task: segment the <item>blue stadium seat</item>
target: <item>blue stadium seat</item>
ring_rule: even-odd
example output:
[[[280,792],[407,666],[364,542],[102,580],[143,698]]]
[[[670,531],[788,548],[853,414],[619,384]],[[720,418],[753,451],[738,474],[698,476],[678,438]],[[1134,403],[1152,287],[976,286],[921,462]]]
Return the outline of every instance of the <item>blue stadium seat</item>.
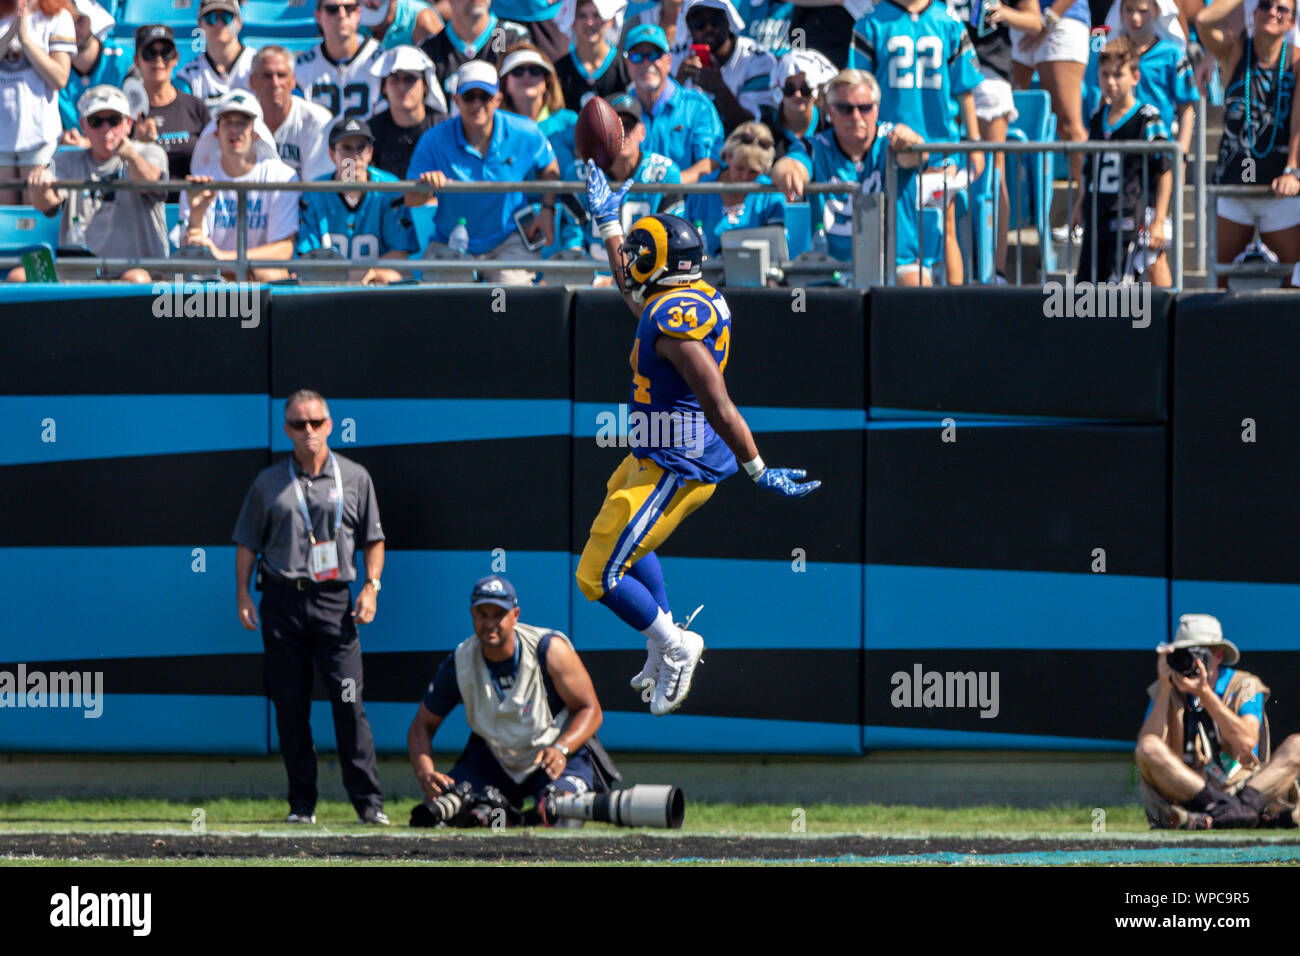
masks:
[[[164,206],[167,232],[170,239],[173,230],[179,222],[179,203],[166,203]],[[176,247],[173,243],[172,247],[174,251]]]
[[[810,204],[806,202],[787,202],[785,209],[785,224],[787,235],[788,252],[791,259],[811,248],[811,237],[812,225]]]
[[[294,37],[319,37],[319,29],[315,20],[315,0],[244,0],[243,33],[275,38]]]
[[[1052,166],[1048,158],[1040,154],[1007,154],[1005,163],[1007,187],[1010,201],[1010,220],[1005,228],[1019,228],[1024,225],[1032,225],[1037,229],[1043,272],[1054,271],[1056,266],[1050,235],[1050,207],[1052,195]],[[1051,112],[1049,95],[1044,90],[1014,91],[1014,101],[1019,117],[1007,130],[1007,141],[1052,143],[1056,136],[1056,116]]]
[[[52,250],[58,247],[60,216],[49,217],[30,206],[0,206],[0,254],[13,255],[25,249],[35,246],[45,246]]]
[[[995,254],[998,224],[998,198],[1000,179],[991,155],[987,154],[984,170],[969,192],[960,192],[956,204],[956,228],[965,266],[966,282],[977,281],[982,284],[992,284],[995,272]],[[971,247],[972,234],[971,219],[974,223],[974,248]]]
[[[181,35],[188,36],[190,28],[197,27],[199,0],[125,0],[118,13],[115,33],[120,36],[133,37],[136,29],[141,25],[155,23],[168,24],[178,33],[178,40]]]
[[[432,240],[435,233],[434,220],[437,209],[436,204],[418,207],[414,207],[410,210],[419,246],[419,253],[422,254]]]

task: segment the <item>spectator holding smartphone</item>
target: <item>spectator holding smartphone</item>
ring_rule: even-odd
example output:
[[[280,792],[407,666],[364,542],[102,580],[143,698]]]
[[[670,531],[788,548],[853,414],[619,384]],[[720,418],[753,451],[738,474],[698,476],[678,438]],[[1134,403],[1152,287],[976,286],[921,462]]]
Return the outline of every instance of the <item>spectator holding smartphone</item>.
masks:
[[[686,86],[696,86],[708,94],[718,112],[726,132],[730,132],[741,124],[758,119],[760,109],[770,98],[777,59],[744,34],[744,22],[730,0],[686,0],[685,21],[691,35],[691,53],[683,59],[676,73],[677,80]]]

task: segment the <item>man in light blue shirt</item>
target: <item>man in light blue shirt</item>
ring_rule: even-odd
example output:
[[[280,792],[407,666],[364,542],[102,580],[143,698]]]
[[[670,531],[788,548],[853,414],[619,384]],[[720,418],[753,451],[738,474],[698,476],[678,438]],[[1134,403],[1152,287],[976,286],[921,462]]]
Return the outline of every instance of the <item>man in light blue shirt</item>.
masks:
[[[720,168],[721,147],[724,139],[723,125],[716,109],[705,94],[698,90],[682,87],[670,78],[672,60],[669,43],[662,28],[651,24],[640,24],[627,33],[625,48],[635,94],[642,108],[647,134],[643,149],[669,157],[681,168],[681,182],[694,183],[702,176]]]
[[[458,69],[456,101],[460,115],[425,132],[417,144],[405,179],[417,180],[437,191],[449,182],[504,182],[559,179],[559,166],[552,146],[534,121],[498,108],[502,102],[496,69],[483,60],[470,60]],[[527,222],[532,207],[522,192],[488,193],[449,193],[438,197],[434,241],[446,245],[459,224],[463,223],[468,233],[467,253],[477,259],[521,259],[538,257],[527,245],[541,238],[546,245],[554,241],[555,194],[543,196],[542,209]],[[483,271],[483,281],[493,284],[532,284],[532,270]],[[427,192],[407,193],[407,205],[424,205],[430,200]]]

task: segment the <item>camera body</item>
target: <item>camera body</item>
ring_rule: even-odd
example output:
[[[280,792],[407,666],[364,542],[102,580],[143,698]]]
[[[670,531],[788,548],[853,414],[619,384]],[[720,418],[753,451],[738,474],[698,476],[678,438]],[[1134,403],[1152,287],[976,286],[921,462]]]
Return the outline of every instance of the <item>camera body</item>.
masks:
[[[1212,648],[1203,646],[1177,648],[1169,653],[1167,659],[1168,666],[1176,673],[1185,677],[1196,677],[1198,673],[1197,666],[1198,660],[1204,664],[1208,673],[1212,660]]]

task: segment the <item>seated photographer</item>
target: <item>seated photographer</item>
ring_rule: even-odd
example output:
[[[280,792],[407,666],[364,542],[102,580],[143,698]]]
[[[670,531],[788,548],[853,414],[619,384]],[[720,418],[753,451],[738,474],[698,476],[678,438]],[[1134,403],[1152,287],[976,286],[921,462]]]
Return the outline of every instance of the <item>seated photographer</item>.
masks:
[[[590,676],[566,637],[559,632],[521,623],[516,591],[507,579],[494,574],[477,581],[470,596],[474,632],[443,661],[428,688],[408,732],[408,749],[413,768],[428,802],[414,807],[410,824],[430,827],[441,821],[458,826],[473,826],[490,822],[483,809],[506,808],[515,823],[523,800],[532,796],[540,808],[549,791],[580,795],[594,789],[598,775],[609,780],[605,754],[593,737],[603,718]],[[447,715],[459,703],[464,704],[471,735],[463,753],[448,774],[435,769],[430,743]],[[459,799],[450,808],[441,797],[454,793]]]
[[[1136,761],[1140,776],[1139,790],[1152,828],[1213,829],[1267,827],[1296,827],[1297,775],[1300,771],[1300,734],[1291,734],[1271,756],[1268,722],[1263,710],[1270,691],[1254,674],[1233,667],[1241,657],[1237,647],[1223,637],[1219,620],[1207,614],[1183,614],[1173,642],[1158,647],[1158,680],[1147,689],[1152,700],[1137,740]]]

